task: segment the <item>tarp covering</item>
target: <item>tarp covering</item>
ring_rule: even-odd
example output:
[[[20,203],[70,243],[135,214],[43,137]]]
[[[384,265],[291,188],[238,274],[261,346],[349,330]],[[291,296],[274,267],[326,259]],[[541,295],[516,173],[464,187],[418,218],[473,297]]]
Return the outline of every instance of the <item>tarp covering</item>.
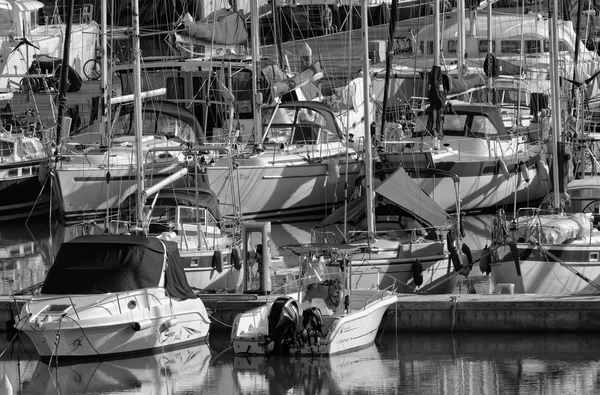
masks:
[[[483,69],[487,77],[496,77],[500,75],[521,75],[522,71],[521,67],[505,60],[496,58],[493,54],[488,54],[484,62]]]
[[[537,241],[543,244],[549,244],[560,245],[578,239],[589,239],[592,226],[592,221],[589,214],[581,213],[577,213],[569,216],[551,215],[547,215],[533,216],[529,218],[519,218],[516,236],[519,241],[528,241],[532,238]]]
[[[445,76],[448,80],[448,85],[449,87],[448,94],[453,94],[466,92],[472,88],[485,86],[485,81],[483,77],[479,74],[473,74],[455,78],[450,76]]]
[[[129,291],[158,286],[163,268],[165,247],[167,250],[167,263],[165,273],[165,288],[170,296],[180,299],[189,299],[197,297],[187,282],[176,243],[143,236],[119,235],[91,235],[76,238],[62,244],[56,258],[47,275],[41,291],[42,294],[66,295],[73,294],[99,294]]]
[[[376,189],[376,193],[399,205],[428,223],[435,226],[441,226],[447,221],[448,215],[444,209],[438,204],[413,181],[403,168],[399,168]]]
[[[446,223],[448,216],[444,209],[440,206],[413,181],[403,168],[399,168],[378,187],[375,192],[389,200],[417,218],[433,226],[440,226]],[[347,205],[346,215],[344,215],[344,210],[336,210],[317,225],[317,229],[335,224],[346,222],[355,225],[366,215],[366,201],[365,194],[359,198],[352,201]]]
[[[220,45],[225,45],[246,44],[248,37],[245,22],[241,14],[232,10],[220,9],[197,21],[184,20],[183,24],[184,28],[179,32],[188,35],[197,39]]]

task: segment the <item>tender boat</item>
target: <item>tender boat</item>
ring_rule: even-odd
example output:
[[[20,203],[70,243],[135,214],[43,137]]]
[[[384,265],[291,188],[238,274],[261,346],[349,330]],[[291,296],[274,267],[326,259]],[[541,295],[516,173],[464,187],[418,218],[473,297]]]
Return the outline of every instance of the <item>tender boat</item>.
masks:
[[[296,282],[285,284],[288,294],[271,293],[265,305],[240,314],[234,320],[231,338],[235,355],[331,355],[366,347],[373,343],[386,310],[397,301],[396,293],[389,289],[352,289],[347,286],[351,263],[347,261],[343,272],[317,273],[300,277]],[[287,247],[297,253],[307,257],[315,252],[325,250],[322,246],[301,245]],[[353,247],[332,245],[325,249],[332,255],[326,259],[353,251]],[[292,288],[296,288],[297,292],[291,292]]]
[[[118,236],[106,235],[80,236],[62,244],[55,260],[49,271],[39,294],[33,296],[24,306],[15,320],[15,328],[29,337],[42,359],[73,357],[89,357],[124,356],[139,353],[149,353],[166,349],[186,346],[205,340],[208,335],[210,320],[203,303],[188,285],[176,243],[143,236],[129,235]]]

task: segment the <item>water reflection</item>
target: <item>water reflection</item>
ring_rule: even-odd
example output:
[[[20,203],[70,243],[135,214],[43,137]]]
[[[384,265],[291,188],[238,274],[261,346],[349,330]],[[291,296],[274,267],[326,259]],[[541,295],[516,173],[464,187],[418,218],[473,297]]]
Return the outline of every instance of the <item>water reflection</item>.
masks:
[[[42,362],[30,364],[36,367],[29,377],[21,382],[20,394],[61,394],[96,393],[104,394],[121,392],[145,394],[171,394],[191,390],[187,386],[202,382],[208,374],[211,350],[208,344],[204,343],[200,345],[180,350],[167,352],[150,356],[110,361],[100,361],[66,365],[57,367],[49,366]]]
[[[364,393],[375,390],[380,391],[387,387],[391,389],[396,387],[398,383],[398,367],[381,358],[380,353],[375,344],[365,349],[349,353],[327,357],[250,357],[235,356],[233,368],[234,374],[241,393],[263,393],[276,394],[293,393],[312,394],[335,393]],[[363,374],[368,371],[368,375]]]
[[[423,334],[385,333],[370,347],[350,353],[329,357],[236,357],[229,345],[229,337],[225,334],[211,335],[210,344],[144,357],[112,361],[101,361],[52,367],[40,362],[26,343],[4,341],[5,352],[0,360],[0,375],[7,375],[17,394],[61,394],[92,393],[104,395],[115,395],[120,393],[147,394],[356,394],[498,395],[511,394],[600,394],[600,336],[585,334]]]

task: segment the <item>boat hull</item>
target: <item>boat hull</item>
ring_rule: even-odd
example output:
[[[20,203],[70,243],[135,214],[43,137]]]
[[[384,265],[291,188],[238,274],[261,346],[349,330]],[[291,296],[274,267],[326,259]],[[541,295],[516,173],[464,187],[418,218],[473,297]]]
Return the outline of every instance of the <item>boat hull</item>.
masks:
[[[149,353],[166,348],[178,348],[207,339],[210,322],[201,299],[174,300],[168,297],[164,289],[153,288],[112,294],[59,296],[35,296],[24,307],[15,327],[26,334],[31,340],[42,359],[48,359],[52,357],[69,358],[120,356],[139,353]]]
[[[503,162],[508,170],[508,176],[503,173],[499,159],[488,159],[453,161],[442,160],[431,164],[437,169],[447,171],[457,175],[460,179],[460,209],[467,211],[483,210],[505,205],[518,204],[538,202],[546,196],[550,189],[550,181],[541,175],[536,164],[539,158],[534,156],[533,158],[507,159]],[[454,182],[451,178],[419,173],[419,169],[410,169],[411,176],[416,183],[444,209],[451,212],[456,212],[456,193],[448,193],[455,190]],[[401,159],[405,163],[410,163],[414,161],[414,154],[385,153],[386,160],[393,166],[399,166]],[[525,181],[523,174],[518,168],[521,161],[526,164],[529,181]]]
[[[94,220],[104,218],[108,215],[116,214],[120,205],[136,192],[136,179],[135,168],[131,166],[108,168],[76,165],[59,165],[55,171],[57,180],[55,184],[57,189],[56,193],[60,198],[59,205],[63,219],[65,223],[76,223],[86,220]],[[181,168],[177,165],[171,165],[155,169],[145,177],[146,186],[153,186]]]
[[[350,294],[351,300],[351,312],[344,314],[343,312],[323,317],[326,335],[318,337],[315,341],[304,342],[301,347],[289,347],[290,354],[299,356],[332,355],[367,347],[373,343],[380,326],[382,318],[388,308],[397,301],[397,295],[370,289],[363,290],[353,289]],[[272,305],[268,304],[238,315],[234,322],[232,334],[233,349],[236,355],[263,355],[269,352],[263,342],[264,336],[268,335],[268,314]]]
[[[360,171],[360,161],[351,159],[347,166],[342,161],[343,155],[331,159],[339,162],[339,174],[334,175],[326,157],[312,164],[296,154],[281,158],[273,164],[273,153],[266,152],[252,158],[235,160],[237,167],[232,173],[226,159],[219,159],[214,166],[206,167],[206,177],[211,189],[216,193],[221,204],[221,212],[225,215],[232,215],[237,200],[241,206],[241,212],[245,219],[278,219],[296,217],[307,213],[328,212],[343,202],[346,196],[344,190],[346,171],[348,176],[348,198],[354,191],[354,186]]]
[[[28,216],[48,214],[50,208],[50,187],[46,182],[48,174],[47,168],[48,164],[48,158],[40,158],[31,160],[0,164],[0,221],[11,220],[30,217]]]
[[[516,263],[508,245],[499,245],[493,252],[490,267],[494,284],[514,284],[514,293],[552,294],[556,295],[573,294],[588,294],[600,292],[586,278],[597,284],[600,283],[600,262],[598,254],[598,243],[575,241],[569,244],[547,245],[541,247],[550,254],[543,253],[538,247],[528,243],[516,243],[520,259]]]

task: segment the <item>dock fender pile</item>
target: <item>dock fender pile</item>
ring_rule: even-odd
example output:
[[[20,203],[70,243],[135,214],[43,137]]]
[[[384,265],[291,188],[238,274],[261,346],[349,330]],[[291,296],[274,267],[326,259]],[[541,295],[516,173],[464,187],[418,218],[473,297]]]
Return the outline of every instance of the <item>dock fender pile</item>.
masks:
[[[460,271],[463,267],[463,262],[462,257],[457,250],[455,246],[454,239],[450,232],[448,232],[447,235],[447,247],[450,254],[450,258],[456,272]]]
[[[482,249],[481,253],[480,262],[479,260],[479,265],[481,272],[487,274],[485,275],[489,275],[491,272],[491,268],[490,264],[491,258],[491,253],[489,248],[487,245]]]
[[[330,158],[327,162],[327,166],[328,178],[329,182],[334,185],[337,185],[338,181],[340,177],[340,168],[339,164],[337,160],[333,158]]]
[[[530,180],[528,169],[526,164],[522,161],[520,162],[519,163],[519,170],[522,176],[524,181],[528,183]]]
[[[546,181],[549,179],[549,175],[547,166],[544,161],[540,160],[536,161],[536,169],[542,181]]]
[[[415,285],[420,286],[423,284],[423,268],[421,263],[419,260],[415,260],[417,261],[413,262],[412,267],[413,277]]]
[[[499,158],[498,161],[498,165],[500,169],[500,171],[506,179],[508,179],[510,178],[510,174],[507,166],[503,159]]]
[[[222,273],[223,269],[223,259],[221,251],[217,250],[216,250],[213,255],[212,262],[212,267],[217,270],[218,273]]]
[[[235,269],[239,271],[240,270],[242,265],[241,262],[241,255],[238,247],[233,247],[231,253],[231,260],[233,265]]]
[[[470,248],[467,244],[463,242],[462,245],[461,250],[464,255],[465,255],[469,266],[472,266],[473,264],[473,258],[472,253]]]

